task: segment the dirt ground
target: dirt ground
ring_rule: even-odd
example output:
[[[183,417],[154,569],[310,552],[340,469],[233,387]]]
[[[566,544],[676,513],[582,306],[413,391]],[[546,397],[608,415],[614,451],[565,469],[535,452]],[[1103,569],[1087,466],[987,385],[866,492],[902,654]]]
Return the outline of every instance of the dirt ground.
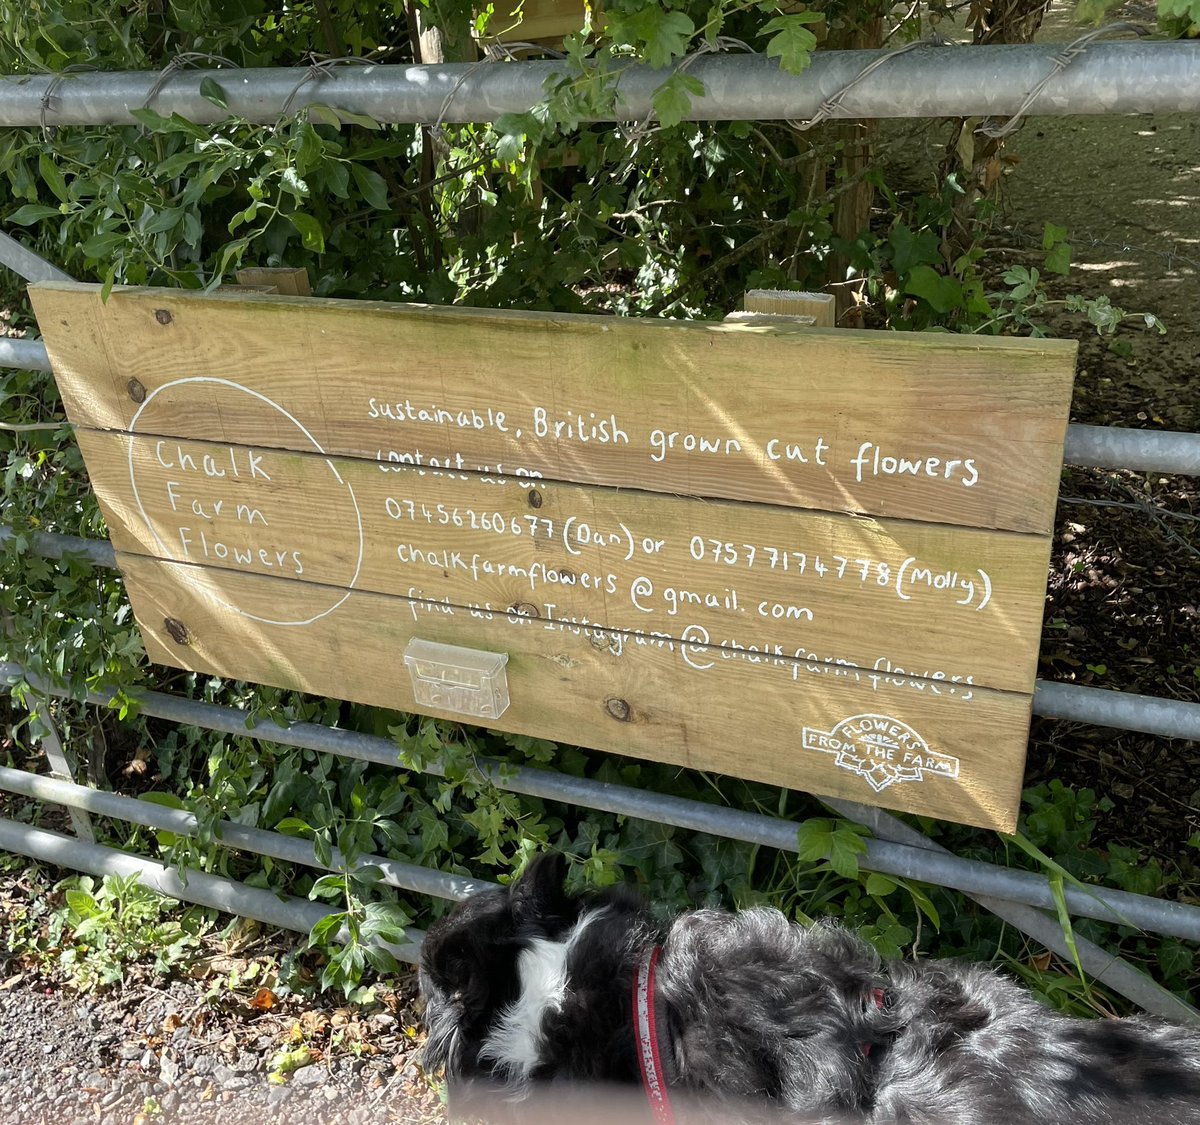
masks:
[[[1004,185],[1005,234],[1017,248],[1037,248],[1045,221],[1068,227],[1074,253],[1072,274],[1056,287],[1063,292],[1104,295],[1126,310],[1155,313],[1169,329],[1166,337],[1134,325],[1119,332],[1119,351],[1070,316],[1052,318],[1055,334],[1079,337],[1080,349],[1072,412],[1075,423],[1200,432],[1200,130],[1200,119],[1178,116],[1032,119],[1010,145],[1020,160]],[[1196,478],[1071,468],[1062,483],[1041,661],[1041,677],[1195,702],[1200,696],[1200,494]],[[1194,850],[1184,845],[1200,827],[1200,745],[1095,727],[1036,719],[1026,781],[1056,778],[1090,787],[1115,802],[1101,829],[1111,839],[1163,857],[1179,856],[1192,900],[1200,894]]]

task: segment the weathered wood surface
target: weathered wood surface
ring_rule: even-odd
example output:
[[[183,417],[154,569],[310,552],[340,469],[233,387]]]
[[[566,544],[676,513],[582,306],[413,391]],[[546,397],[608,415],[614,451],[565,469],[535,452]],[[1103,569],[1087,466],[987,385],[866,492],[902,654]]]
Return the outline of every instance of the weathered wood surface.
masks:
[[[714,771],[1006,831],[1014,830],[1030,710],[1029,696],[659,640],[502,613],[489,613],[356,591],[337,610],[303,628],[265,625],[285,592],[282,579],[164,563],[138,555],[119,555],[151,659],[162,663],[401,710],[417,710],[402,655],[410,637],[509,653],[510,708],[489,726],[668,763]],[[845,724],[856,717],[882,729],[857,736]],[[837,730],[844,754],[828,749]]]
[[[1048,546],[1028,535],[872,519],[550,482],[528,488],[511,479],[425,470],[312,454],[79,430],[78,439],[118,550],[300,581],[278,597],[275,619],[305,620],[321,607],[312,587],[361,589],[501,610],[520,605],[526,613],[593,622],[609,628],[696,638],[733,647],[756,646],[869,668],[882,661],[923,676],[938,674],[997,689],[1032,691],[1036,656],[1025,640],[1038,634],[1042,613]]]
[[[917,519],[1049,534],[1073,371],[1075,343],[920,334],[815,331],[791,325],[645,321],[221,293],[204,296],[171,290],[114,290],[104,305],[97,286],[46,282],[30,289],[70,418],[78,424],[104,429],[136,429],[259,447],[316,448],[328,454],[408,460],[433,465],[815,509]],[[256,394],[275,410],[245,409]],[[304,426],[306,444],[296,447],[297,423]]]
[[[1019,798],[1074,344],[806,330],[793,323],[678,324],[218,293],[118,289],[104,305],[95,286],[61,283],[31,287],[40,324],[152,658],[178,666],[416,711],[402,651],[411,637],[507,653],[511,703],[496,727],[1010,830]]]
[[[836,322],[835,297],[831,294],[794,291],[757,289],[746,291],[743,305],[745,312],[772,315],[793,315],[813,317],[816,327],[833,328]]]

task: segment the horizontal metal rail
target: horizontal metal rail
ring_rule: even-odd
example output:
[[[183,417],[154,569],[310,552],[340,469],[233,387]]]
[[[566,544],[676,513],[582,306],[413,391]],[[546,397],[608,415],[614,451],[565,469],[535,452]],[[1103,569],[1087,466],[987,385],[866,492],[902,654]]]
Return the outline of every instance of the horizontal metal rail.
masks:
[[[313,844],[308,840],[221,820],[215,827],[216,841],[224,847],[248,851],[291,863],[334,871],[352,870],[372,865],[382,872],[382,883],[429,896],[458,900],[482,890],[493,889],[497,884],[439,871],[374,855],[364,856],[348,867],[340,850],[332,847],[329,865],[318,861]],[[0,790],[157,829],[194,839],[201,832],[195,815],[189,812],[21,770],[0,767]]]
[[[1076,424],[1068,425],[1064,453],[1064,464],[1084,467],[1117,468],[1149,472],[1200,475],[1200,434],[1183,432],[1146,430]]]
[[[1036,684],[1033,706],[1034,713],[1043,716],[1147,733],[1161,737],[1200,740],[1200,704],[1089,687],[1081,685],[1038,680]]]
[[[831,118],[895,118],[1191,112],[1200,111],[1200,68],[1192,42],[1093,42],[1058,71],[1063,45],[925,46],[909,51],[819,51],[801,76],[785,74],[774,60],[758,55],[703,55],[688,62],[688,74],[703,82],[705,93],[693,98],[687,117],[696,120],[808,119],[820,112]],[[564,65],[554,62],[511,62],[423,66],[369,65],[311,68],[177,70],[165,76],[157,72],[90,72],[0,77],[0,126],[133,124],[131,110],[148,105],[164,115],[176,112],[196,123],[212,123],[232,116],[263,123],[275,122],[283,112],[321,103],[390,123],[487,122],[509,112],[525,112],[544,98],[547,84],[567,75]],[[643,119],[652,113],[652,94],[671,73],[632,65],[621,72],[616,106],[597,120]],[[219,83],[227,110],[200,94],[205,79]]]
[[[0,336],[0,367],[16,368],[26,370],[51,371],[52,367],[43,341],[37,340],[27,340]]]
[[[19,770],[0,768],[0,789],[38,800],[192,837],[199,832],[196,816],[185,811]],[[1126,961],[1076,935],[1076,950],[1085,971],[1146,1010],[1163,1016],[1192,1021],[1200,1021],[1200,1014]],[[376,856],[365,856],[354,866],[375,865],[389,885],[426,895],[459,899],[497,885]],[[307,866],[321,867],[310,842],[221,820],[215,834],[218,844]],[[1000,900],[981,898],[981,904],[1068,960],[1073,956],[1057,918],[1032,908]],[[913,843],[945,851],[881,810],[868,810],[875,833],[885,838],[888,833],[907,833]],[[852,819],[863,819],[864,808],[851,802],[830,802],[838,811]],[[334,848],[328,870],[344,870],[342,855]],[[290,929],[303,929],[303,919],[298,916]]]
[[[1068,426],[1064,453],[1064,463],[1081,467],[1120,468],[1152,472],[1200,475],[1200,434],[1171,431],[1142,430],[1072,424]],[[52,367],[42,341],[0,340],[0,366],[49,371]]]
[[[294,897],[282,897],[273,892],[207,873],[189,870],[185,880],[175,871],[156,861],[7,819],[0,819],[0,849],[70,869],[98,875],[137,876],[142,884],[172,898],[255,919],[280,928],[305,933],[333,911],[330,907]],[[419,955],[420,931],[408,930],[409,944],[384,946],[399,960],[415,962]]]
[[[1056,915],[1029,906],[972,892],[968,897],[1056,954],[1068,964],[1077,961],[1086,973],[1149,1012],[1168,1018],[1200,1024],[1200,1012],[1152,979],[1146,972],[1077,933],[1067,935]],[[826,798],[823,803],[842,816],[866,825],[876,837],[944,853],[949,851],[884,810],[844,800]]]
[[[479,767],[498,788],[762,845],[788,852],[797,851],[798,823],[586,778],[577,778],[550,771],[481,760]],[[281,727],[271,719],[248,723],[244,711],[149,691],[137,695],[141,712],[174,722],[284,745],[302,747],[389,766],[399,765],[398,747],[389,739],[305,722]],[[1054,910],[1055,894],[1044,876],[880,839],[868,840],[860,862],[863,869]],[[1066,903],[1071,913],[1191,940],[1200,940],[1200,907],[1104,888],[1065,888]],[[0,682],[34,681],[19,664],[0,662]],[[89,693],[89,702],[107,706],[113,693]],[[35,681],[38,692],[66,696],[66,691]]]

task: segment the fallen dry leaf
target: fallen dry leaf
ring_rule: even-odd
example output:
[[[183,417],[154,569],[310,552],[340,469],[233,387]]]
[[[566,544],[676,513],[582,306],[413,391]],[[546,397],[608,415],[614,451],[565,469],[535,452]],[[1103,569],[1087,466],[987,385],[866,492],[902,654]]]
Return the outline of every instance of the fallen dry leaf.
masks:
[[[257,989],[253,995],[248,1001],[248,1005],[251,1009],[259,1011],[270,1011],[275,1005],[277,1001],[277,997],[271,989],[264,986]]]

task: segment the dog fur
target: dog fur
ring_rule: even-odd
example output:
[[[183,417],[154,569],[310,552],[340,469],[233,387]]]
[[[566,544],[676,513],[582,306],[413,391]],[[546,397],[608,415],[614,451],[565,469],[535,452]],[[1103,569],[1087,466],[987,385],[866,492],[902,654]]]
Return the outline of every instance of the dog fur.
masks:
[[[834,923],[800,927],[772,909],[689,911],[661,929],[627,888],[571,897],[563,893],[561,860],[543,855],[510,888],[474,895],[429,929],[422,952],[420,977],[428,1034],[424,1065],[444,1068],[451,1089],[493,1088],[498,1082],[509,1100],[571,1085],[640,1085],[632,1017],[632,980],[640,953],[651,943],[661,944],[657,986],[667,1013],[673,1090],[716,1120],[733,1120],[735,1107],[757,1105],[799,1121],[992,1125],[1056,1122],[1084,1125],[1200,1123],[1200,1030],[1147,1018],[1075,1020],[1047,1010],[1015,983],[988,968],[954,962],[883,962],[868,944]]]

